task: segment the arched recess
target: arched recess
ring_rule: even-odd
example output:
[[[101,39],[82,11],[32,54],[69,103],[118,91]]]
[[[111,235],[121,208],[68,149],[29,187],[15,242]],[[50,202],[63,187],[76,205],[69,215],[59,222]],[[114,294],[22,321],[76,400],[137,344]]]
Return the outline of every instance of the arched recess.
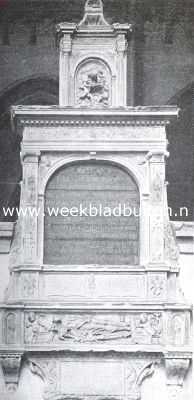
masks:
[[[169,182],[168,189],[168,203],[172,210],[171,220],[193,220],[194,218],[194,153],[194,82],[193,82],[180,91],[170,100],[168,104],[176,104],[181,110],[180,118],[169,126],[167,130],[167,136],[169,143],[169,148],[170,156],[167,162],[167,181]],[[186,208],[184,209],[180,213],[180,208]]]
[[[63,265],[74,265],[78,264],[85,265],[91,264],[108,265],[137,265],[139,261],[139,215],[140,199],[139,190],[133,177],[121,166],[113,162],[101,160],[83,160],[67,164],[58,169],[50,178],[46,186],[45,195],[44,246],[44,264]],[[55,209],[56,213],[50,214],[50,209]],[[131,210],[133,214],[129,216]]]
[[[0,194],[0,221],[10,220],[11,221],[16,219],[16,215],[14,213],[13,217],[5,217],[3,211],[3,207],[16,207],[19,205],[20,195],[20,187],[19,183],[21,179],[20,146],[20,138],[13,135],[10,124],[10,107],[13,105],[49,105],[58,104],[58,81],[50,77],[44,76],[36,76],[22,81],[16,82],[1,93],[0,94]]]

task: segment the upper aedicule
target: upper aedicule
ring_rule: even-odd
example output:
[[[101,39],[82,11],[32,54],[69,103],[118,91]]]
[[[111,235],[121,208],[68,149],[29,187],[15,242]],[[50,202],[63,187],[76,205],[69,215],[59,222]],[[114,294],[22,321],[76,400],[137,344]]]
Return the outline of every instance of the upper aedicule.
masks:
[[[102,0],[87,0],[85,4],[84,14],[83,18],[79,24],[62,23],[57,26],[57,30],[60,40],[60,106],[82,107],[93,108],[121,107],[127,105],[127,76],[128,54],[128,49],[129,39],[128,34],[131,29],[131,24],[109,24],[105,19],[103,13],[103,4]]]

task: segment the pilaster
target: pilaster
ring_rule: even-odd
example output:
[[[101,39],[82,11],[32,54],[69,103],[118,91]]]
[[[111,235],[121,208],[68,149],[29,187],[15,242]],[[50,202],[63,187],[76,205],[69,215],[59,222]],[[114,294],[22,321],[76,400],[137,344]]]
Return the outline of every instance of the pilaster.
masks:
[[[38,209],[38,169],[40,152],[31,152],[23,154],[23,176],[22,197],[21,208],[23,221],[22,226],[23,234],[25,231],[25,235],[23,239],[23,262],[29,264],[36,263],[37,253],[37,231]]]

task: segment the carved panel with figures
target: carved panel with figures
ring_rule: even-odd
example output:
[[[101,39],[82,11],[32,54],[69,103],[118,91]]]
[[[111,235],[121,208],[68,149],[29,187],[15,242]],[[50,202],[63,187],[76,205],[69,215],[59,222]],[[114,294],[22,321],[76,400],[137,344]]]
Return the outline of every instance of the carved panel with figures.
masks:
[[[25,343],[30,345],[45,344],[65,346],[69,344],[87,344],[91,343],[96,344],[157,344],[161,343],[162,337],[162,313],[153,312],[133,314],[135,313],[118,315],[119,314],[95,314],[97,315],[89,314],[49,314],[37,312],[30,312],[25,314]]]

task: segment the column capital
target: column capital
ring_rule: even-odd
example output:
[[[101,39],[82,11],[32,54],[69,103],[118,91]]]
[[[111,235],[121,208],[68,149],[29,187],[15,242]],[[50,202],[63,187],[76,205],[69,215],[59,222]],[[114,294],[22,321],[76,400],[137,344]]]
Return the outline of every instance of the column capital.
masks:
[[[72,41],[71,34],[66,34],[61,38],[60,43],[60,51],[63,53],[71,53],[72,47]]]
[[[148,161],[151,163],[156,163],[161,162],[163,163],[165,159],[169,157],[169,152],[165,151],[155,151],[153,152],[148,152],[145,158],[145,162]]]
[[[38,163],[39,160],[41,155],[41,152],[36,150],[34,151],[27,151],[23,150],[21,153],[21,160],[26,163]]]

